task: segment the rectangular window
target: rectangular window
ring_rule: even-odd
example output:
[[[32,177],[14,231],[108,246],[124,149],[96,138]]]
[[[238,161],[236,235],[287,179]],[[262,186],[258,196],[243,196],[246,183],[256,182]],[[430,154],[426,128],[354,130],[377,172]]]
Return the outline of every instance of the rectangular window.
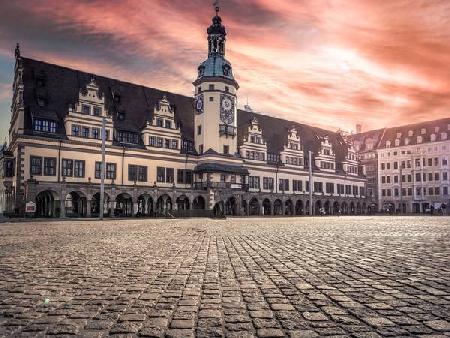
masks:
[[[448,188],[449,187],[445,186],[443,188],[443,195],[448,195]]]
[[[210,84],[209,86],[209,90],[214,90],[214,84]]]
[[[435,181],[439,181],[439,173],[436,172],[434,175],[435,177]]]
[[[330,194],[334,194],[334,184],[330,182],[327,182],[326,185],[326,193]]]
[[[150,136],[149,139],[149,146],[154,147],[156,147],[157,143],[157,140],[155,136]]]
[[[164,145],[165,143],[165,148],[170,149],[170,139],[165,139]]]
[[[260,187],[260,177],[256,176],[249,176],[249,188],[255,189],[259,189]]]
[[[385,170],[385,163],[381,163],[381,170]]]
[[[56,122],[50,122],[50,130],[48,130],[52,133],[56,133]]]
[[[73,175],[73,160],[71,159],[62,159],[62,169],[61,173],[63,177],[72,177]]]
[[[83,178],[85,175],[85,161],[83,160],[75,160],[74,163],[74,177],[76,177]]]
[[[323,191],[323,182],[314,182],[314,192],[322,193]]]
[[[172,125],[171,121],[169,120],[165,120],[165,126],[164,124],[165,128],[170,129],[171,129]]]
[[[197,128],[197,135],[201,135],[202,130],[202,126],[200,125],[198,125]]]
[[[172,139],[171,142],[171,149],[178,149],[178,140],[174,139]]]
[[[82,104],[82,108],[81,110],[83,114],[90,115],[91,106],[90,108],[90,106],[86,104]]]
[[[159,137],[157,137],[157,146],[158,148],[162,148],[163,146],[163,138]]]
[[[79,136],[79,133],[80,129],[79,125],[72,125],[72,136]]]
[[[365,188],[363,187],[361,187],[359,188],[360,192],[360,196],[365,196]]]
[[[288,191],[289,191],[289,180],[287,179],[279,179],[279,190],[283,192]]]
[[[203,145],[199,145],[199,154],[203,154]]]
[[[108,179],[116,179],[116,163],[106,163],[106,169],[105,178]],[[101,162],[96,162],[95,165],[95,178],[97,179],[101,179],[101,175],[102,167]]]
[[[358,193],[358,187],[355,185],[352,186],[352,191],[353,195],[357,195]]]
[[[95,106],[93,108],[93,115],[96,116],[100,116],[101,114],[101,107]]]
[[[98,128],[92,128],[91,132],[93,140],[94,139],[100,139],[100,129]]]
[[[351,185],[345,185],[345,194],[350,195],[351,193]]]
[[[42,121],[40,120],[34,120],[34,130],[37,131],[42,131]]]
[[[166,182],[169,183],[174,183],[174,169],[172,168],[166,168]]]
[[[271,177],[263,177],[263,189],[268,190],[273,190],[274,179]]]
[[[106,166],[106,178],[109,179],[116,179],[116,164],[114,163],[107,163]]]
[[[177,170],[177,183],[182,184],[192,184],[193,180],[193,177],[192,170],[178,169]]]
[[[41,175],[42,173],[42,157],[31,156],[30,159],[30,175]]]
[[[42,131],[48,132],[49,131],[50,131],[49,125],[49,121],[45,120],[43,120],[42,123]]]
[[[163,167],[157,167],[157,182],[165,182],[165,168]]]
[[[87,138],[89,138],[90,133],[90,129],[87,127],[82,127],[82,137]]]
[[[226,155],[230,154],[229,153],[229,146],[228,145],[224,145],[223,148],[223,153]]]
[[[49,176],[55,176],[56,174],[56,158],[53,157],[49,158],[45,157],[47,158],[44,158],[44,175]]]
[[[421,174],[420,173],[416,173],[416,176],[415,181],[417,182],[421,182]]]

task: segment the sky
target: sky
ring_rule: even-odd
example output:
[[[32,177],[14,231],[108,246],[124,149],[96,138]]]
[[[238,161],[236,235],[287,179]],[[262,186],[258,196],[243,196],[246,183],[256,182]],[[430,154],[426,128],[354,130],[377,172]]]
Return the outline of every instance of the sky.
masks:
[[[220,14],[227,31],[226,57],[232,64],[235,77],[239,83],[238,102],[239,108],[248,102],[254,111],[330,129],[354,130],[356,123],[362,124],[363,130],[413,123],[450,116],[450,0],[222,0]],[[22,55],[88,72],[191,96],[198,66],[207,56],[206,30],[214,13],[212,1],[206,0],[53,0],[28,0],[20,1],[0,0],[0,137],[4,140],[9,126],[15,43],[20,42]]]

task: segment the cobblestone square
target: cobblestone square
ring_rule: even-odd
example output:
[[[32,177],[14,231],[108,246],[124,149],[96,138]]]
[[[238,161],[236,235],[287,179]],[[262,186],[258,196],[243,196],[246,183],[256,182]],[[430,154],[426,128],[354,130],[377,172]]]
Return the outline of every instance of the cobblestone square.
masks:
[[[101,337],[105,336],[136,337],[378,337],[450,337],[450,217],[377,217],[267,218],[167,220],[133,219],[98,222],[73,220],[6,224],[0,225],[0,336],[60,336]]]

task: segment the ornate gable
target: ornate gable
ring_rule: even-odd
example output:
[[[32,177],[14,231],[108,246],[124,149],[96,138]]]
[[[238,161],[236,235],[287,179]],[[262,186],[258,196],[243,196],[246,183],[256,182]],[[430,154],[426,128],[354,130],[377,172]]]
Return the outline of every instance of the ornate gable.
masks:
[[[181,132],[179,126],[176,125],[175,120],[175,113],[170,103],[165,95],[157,103],[154,108],[152,121],[147,121],[147,125],[142,131],[144,143],[148,148],[163,148],[167,150],[179,152],[181,148]]]
[[[256,117],[254,117],[251,121],[247,131],[247,135],[243,139],[243,143],[240,147],[240,153],[242,157],[249,160],[266,161],[267,155],[267,145],[265,141],[262,136],[262,130]]]

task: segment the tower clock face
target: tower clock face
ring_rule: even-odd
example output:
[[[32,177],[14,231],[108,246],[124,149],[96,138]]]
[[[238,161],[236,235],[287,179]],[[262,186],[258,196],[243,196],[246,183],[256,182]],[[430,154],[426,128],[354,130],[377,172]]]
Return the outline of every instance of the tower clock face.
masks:
[[[220,117],[222,122],[226,124],[232,124],[234,120],[234,98],[228,95],[221,95],[220,112]]]
[[[203,95],[198,95],[196,98],[195,105],[196,111],[199,113],[203,113],[203,106],[204,108],[203,99]]]

